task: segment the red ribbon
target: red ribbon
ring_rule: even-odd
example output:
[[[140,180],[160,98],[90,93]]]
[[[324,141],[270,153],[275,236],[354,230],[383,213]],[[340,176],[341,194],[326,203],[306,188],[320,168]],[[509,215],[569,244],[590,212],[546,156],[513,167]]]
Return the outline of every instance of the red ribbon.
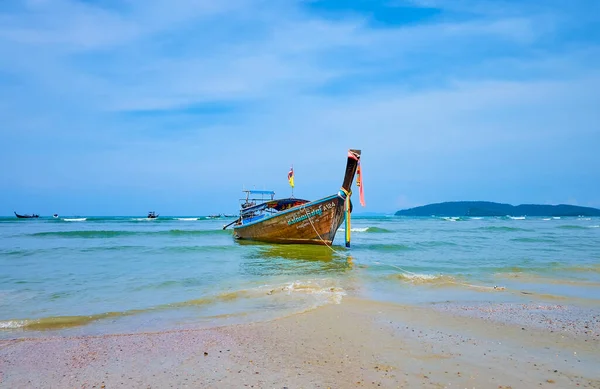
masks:
[[[365,206],[364,194],[363,187],[362,176],[362,172],[360,164],[360,160],[358,163],[357,170],[357,181],[356,183],[359,188],[359,192],[360,202],[361,206]]]

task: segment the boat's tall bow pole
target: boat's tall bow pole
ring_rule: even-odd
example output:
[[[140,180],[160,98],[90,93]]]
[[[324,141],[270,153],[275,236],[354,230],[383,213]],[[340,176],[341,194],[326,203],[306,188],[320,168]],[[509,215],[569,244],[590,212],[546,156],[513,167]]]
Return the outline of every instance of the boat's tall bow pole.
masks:
[[[350,247],[351,219],[351,204],[350,200],[351,196],[351,188],[357,169],[358,164],[361,156],[361,150],[350,149],[348,152],[348,156],[346,170],[343,183],[339,194],[345,201],[344,207],[345,223],[345,243],[346,247]]]

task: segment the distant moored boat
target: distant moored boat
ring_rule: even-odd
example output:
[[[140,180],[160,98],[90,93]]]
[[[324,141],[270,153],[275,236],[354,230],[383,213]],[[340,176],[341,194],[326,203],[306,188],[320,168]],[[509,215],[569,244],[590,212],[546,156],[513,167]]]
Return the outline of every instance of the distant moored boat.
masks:
[[[15,212],[14,212],[17,218],[23,218],[27,219],[32,218],[38,218],[39,216],[38,214],[24,215],[18,214]]]
[[[154,212],[155,211],[150,211],[152,212],[149,212],[147,218],[152,219],[154,219],[158,217],[159,215]]]

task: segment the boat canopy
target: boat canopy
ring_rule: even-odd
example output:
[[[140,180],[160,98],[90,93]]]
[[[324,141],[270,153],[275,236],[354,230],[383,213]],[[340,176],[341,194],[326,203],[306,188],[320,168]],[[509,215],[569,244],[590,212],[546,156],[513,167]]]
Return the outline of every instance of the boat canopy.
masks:
[[[285,199],[273,200],[250,206],[242,209],[242,215],[245,216],[258,211],[262,211],[268,208],[273,209],[277,211],[281,211],[309,202],[308,200],[299,199],[293,198],[287,198]]]

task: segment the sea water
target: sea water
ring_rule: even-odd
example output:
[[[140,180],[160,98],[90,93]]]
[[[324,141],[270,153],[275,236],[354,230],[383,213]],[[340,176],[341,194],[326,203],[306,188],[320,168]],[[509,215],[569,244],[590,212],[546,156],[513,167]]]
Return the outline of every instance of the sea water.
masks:
[[[23,220],[0,217],[0,338],[64,335],[84,335],[203,327],[266,320],[341,302],[347,296],[406,304],[428,304],[447,301],[468,303],[475,301],[538,302],[592,306],[600,304],[600,218],[462,218],[352,217],[351,248],[344,248],[344,230],[338,231],[333,247],[305,245],[280,245],[236,241],[222,226],[234,220],[162,216],[157,219],[126,217],[100,217]]]

